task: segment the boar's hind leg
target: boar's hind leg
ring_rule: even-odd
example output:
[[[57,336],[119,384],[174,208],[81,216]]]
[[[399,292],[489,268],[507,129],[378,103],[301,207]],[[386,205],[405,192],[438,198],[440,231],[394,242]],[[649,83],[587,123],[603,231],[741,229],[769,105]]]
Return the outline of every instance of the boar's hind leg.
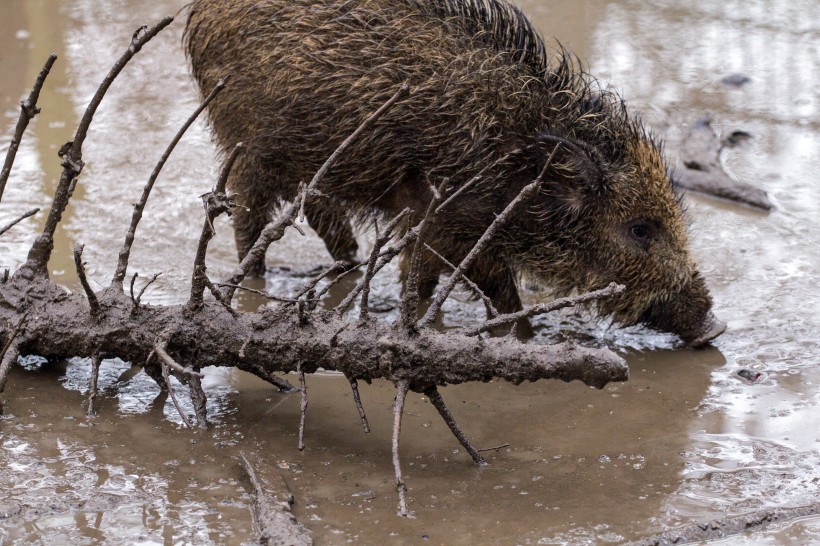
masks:
[[[237,202],[242,206],[233,209],[233,220],[234,234],[238,257],[241,263],[256,241],[264,227],[272,218],[272,208],[278,195],[273,185],[266,182],[273,179],[263,166],[259,160],[249,153],[243,153],[238,156],[230,174],[229,187],[237,195]],[[264,256],[253,264],[249,276],[261,276],[266,272]]]
[[[327,199],[307,200],[305,207],[305,215],[309,224],[322,239],[334,260],[342,262],[342,269],[346,270],[358,264],[357,255],[358,245],[344,207]]]

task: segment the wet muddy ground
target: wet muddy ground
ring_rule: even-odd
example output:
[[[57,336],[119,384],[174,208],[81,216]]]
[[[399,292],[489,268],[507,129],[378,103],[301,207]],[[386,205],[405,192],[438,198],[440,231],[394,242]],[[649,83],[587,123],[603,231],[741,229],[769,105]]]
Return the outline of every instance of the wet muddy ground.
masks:
[[[820,153],[820,7],[811,0],[696,2],[601,0],[522,3],[546,35],[554,36],[588,63],[592,72],[617,87],[653,128],[667,136],[670,156],[689,126],[707,112],[723,134],[740,128],[754,136],[745,146],[726,151],[721,158],[729,174],[767,190],[776,208],[767,213],[705,196],[687,195],[693,246],[715,298],[716,315],[728,322],[728,331],[705,350],[680,350],[672,338],[637,329],[620,330],[572,313],[540,319],[537,343],[568,336],[617,349],[630,363],[630,381],[597,391],[573,383],[479,384],[444,388],[442,394],[471,439],[480,447],[508,446],[484,453],[491,465],[477,469],[421,395],[410,395],[402,435],[402,456],[414,519],[398,518],[390,454],[391,384],[378,383],[360,388],[373,433],[363,434],[346,380],[331,374],[310,377],[306,450],[296,450],[300,400],[232,369],[206,369],[214,427],[205,433],[185,431],[173,407],[146,375],[117,360],[104,362],[99,418],[87,421],[83,404],[90,362],[81,359],[49,364],[30,359],[14,372],[6,388],[7,414],[0,421],[0,543],[237,544],[255,540],[249,508],[250,486],[236,456],[245,450],[269,462],[263,472],[282,475],[296,497],[294,511],[320,544],[617,544],[660,533],[674,527],[769,508],[807,505],[820,499],[820,297],[816,275],[820,264]],[[86,102],[137,26],[176,12],[182,1],[5,0],[0,11],[0,151],[4,151],[17,116],[17,104],[52,50],[61,55],[39,101],[44,110],[27,133],[0,210],[0,225],[33,206],[47,207],[60,169],[55,151],[71,136]],[[139,54],[106,96],[84,149],[87,162],[50,266],[54,279],[77,289],[69,248],[82,241],[93,287],[110,277],[131,207],[162,150],[198,101],[180,48],[181,19]],[[185,298],[203,211],[198,196],[211,188],[218,168],[205,125],[198,121],[165,168],[147,210],[130,265],[143,278],[164,273],[144,296],[152,303],[180,302]],[[304,281],[297,273],[330,261],[317,237],[292,235],[271,249],[268,262],[277,269],[254,285],[280,295]],[[773,526],[753,535],[729,539],[731,544],[803,544],[820,541],[820,516]],[[0,238],[0,267],[17,268],[43,219],[43,212]],[[443,327],[475,323],[484,311],[463,294],[446,306]],[[224,272],[235,263],[229,225],[220,222],[209,269]],[[377,277],[375,297],[389,320],[399,297],[394,268]],[[262,302],[242,292],[240,309],[253,309]]]

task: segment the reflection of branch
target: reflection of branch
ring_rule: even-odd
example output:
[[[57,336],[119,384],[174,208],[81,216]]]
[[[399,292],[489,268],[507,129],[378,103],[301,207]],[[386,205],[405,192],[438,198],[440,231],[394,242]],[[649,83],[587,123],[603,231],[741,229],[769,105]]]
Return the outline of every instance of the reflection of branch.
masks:
[[[16,126],[14,135],[8,148],[2,169],[0,171],[0,199],[1,201],[7,181],[24,133],[29,123],[40,111],[36,104],[44,82],[57,58],[57,54],[51,54],[42,68],[28,97],[21,102],[21,112]]]

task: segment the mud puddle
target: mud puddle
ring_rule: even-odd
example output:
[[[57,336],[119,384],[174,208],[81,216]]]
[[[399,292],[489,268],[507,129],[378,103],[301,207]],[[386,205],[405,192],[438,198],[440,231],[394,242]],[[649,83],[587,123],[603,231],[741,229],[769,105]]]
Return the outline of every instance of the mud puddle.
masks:
[[[522,3],[537,25],[586,60],[594,74],[613,83],[668,141],[670,154],[688,126],[708,111],[718,131],[747,130],[753,141],[721,157],[730,174],[766,189],[776,206],[769,214],[694,194],[687,197],[695,253],[714,295],[716,313],[730,326],[712,348],[700,351],[676,350],[674,339],[638,330],[621,330],[571,314],[541,320],[538,342],[571,336],[620,350],[630,362],[630,381],[597,392],[576,384],[543,383],[514,386],[502,383],[448,387],[441,392],[469,436],[480,447],[508,446],[484,453],[491,465],[476,469],[421,395],[411,395],[402,434],[403,462],[414,520],[396,517],[389,426],[393,387],[382,383],[360,387],[373,432],[364,435],[345,379],[330,375],[311,377],[306,450],[296,450],[299,399],[235,371],[206,369],[214,429],[204,433],[186,431],[168,400],[159,398],[154,383],[119,360],[104,362],[99,418],[88,422],[82,405],[89,362],[30,363],[13,374],[6,390],[10,416],[0,420],[0,543],[238,544],[253,541],[248,483],[236,458],[240,451],[254,451],[285,479],[296,497],[295,512],[320,544],[619,544],[676,527],[769,508],[810,504],[820,498],[820,355],[820,301],[815,277],[820,263],[818,122],[820,57],[820,9],[813,1],[692,3],[587,0]],[[62,56],[41,99],[43,110],[25,138],[0,211],[0,223],[33,206],[46,206],[60,170],[55,151],[69,138],[89,96],[136,27],[177,11],[183,2],[7,0],[0,29],[0,73],[15,75],[0,80],[1,134],[10,135],[20,98],[52,49]],[[50,267],[56,279],[76,288],[70,249],[76,241],[85,243],[89,275],[98,288],[110,279],[131,206],[159,155],[197,102],[180,48],[181,21],[141,52],[108,94],[84,150],[88,161]],[[153,304],[184,300],[203,211],[198,196],[211,188],[218,169],[205,126],[196,124],[165,168],[147,209],[131,262],[140,286],[157,271],[163,274],[143,297]],[[269,264],[281,268],[255,286],[282,295],[304,281],[295,274],[330,261],[317,238],[293,235],[270,250]],[[744,544],[803,544],[820,541],[820,517],[788,522],[731,542]],[[43,214],[0,238],[0,266],[13,268],[21,263]],[[446,306],[443,328],[473,323],[483,310],[459,294]],[[208,268],[227,271],[235,263],[230,228],[222,223]],[[378,277],[374,292],[386,320],[398,299],[394,269]],[[261,303],[256,295],[241,293],[240,308],[253,309]],[[720,81],[734,74],[746,75],[748,83],[729,86]]]

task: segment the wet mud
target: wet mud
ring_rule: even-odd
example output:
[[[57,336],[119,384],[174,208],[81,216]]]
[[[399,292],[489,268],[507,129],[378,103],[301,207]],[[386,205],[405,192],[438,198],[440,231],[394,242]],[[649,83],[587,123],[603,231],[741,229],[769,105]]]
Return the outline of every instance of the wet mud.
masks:
[[[390,440],[394,387],[381,381],[359,387],[373,432],[364,434],[346,379],[329,373],[311,376],[305,451],[298,451],[299,399],[240,371],[208,367],[204,381],[213,427],[205,432],[185,430],[173,405],[146,374],[117,359],[102,362],[98,418],[87,420],[83,404],[91,364],[84,359],[47,363],[34,358],[14,370],[6,389],[7,415],[0,419],[0,543],[242,544],[257,540],[252,515],[255,493],[239,455],[251,453],[270,476],[280,476],[294,496],[293,512],[318,544],[616,544],[654,537],[700,523],[815,504],[820,496],[820,298],[816,285],[820,243],[818,186],[820,85],[820,8],[810,0],[773,7],[769,2],[586,1],[522,2],[538,27],[586,60],[592,73],[616,86],[652,127],[667,137],[669,155],[683,168],[680,142],[706,111],[719,137],[739,127],[754,136],[746,145],[723,150],[718,160],[725,173],[765,190],[775,207],[768,213],[694,194],[686,195],[693,247],[715,299],[715,312],[729,327],[708,349],[683,351],[674,338],[635,328],[621,329],[570,311],[536,320],[536,343],[570,338],[618,351],[630,364],[630,380],[598,391],[577,383],[471,384],[442,388],[442,395],[471,440],[491,464],[477,468],[421,395],[409,394],[401,438],[402,462],[413,518],[397,518]],[[61,169],[55,152],[69,138],[89,96],[136,27],[177,11],[183,2],[7,0],[0,28],[0,73],[15,75],[0,79],[0,132],[11,135],[19,102],[50,52],[61,55],[39,102],[44,107],[23,142],[0,211],[0,226],[34,206],[47,207]],[[78,292],[70,248],[83,242],[90,281],[96,289],[111,276],[132,204],[168,141],[198,102],[180,47],[181,20],[142,52],[107,95],[83,152],[87,162],[49,268],[54,279]],[[187,299],[191,266],[202,221],[200,195],[210,190],[219,168],[207,129],[198,121],[167,164],[147,209],[131,262],[139,290],[157,271],[163,274],[143,295],[149,303],[178,303]],[[300,273],[331,262],[318,238],[292,233],[267,256],[273,271],[248,285],[283,295],[305,283]],[[820,517],[808,514],[728,539],[733,544],[803,544],[820,541]],[[0,267],[18,268],[43,219],[42,212],[0,238]],[[375,278],[372,297],[378,317],[393,321],[399,296],[394,267]],[[477,324],[484,308],[462,292],[446,304],[440,328]],[[235,261],[230,227],[219,219],[208,267],[215,272],[229,272]],[[263,301],[254,294],[240,293],[239,309],[255,310]],[[721,83],[735,73],[749,77],[741,87]],[[338,300],[357,278],[353,275],[330,295]],[[373,235],[365,230],[358,239],[365,253]],[[190,410],[188,393],[177,384],[179,401]],[[534,288],[523,295],[532,303],[541,298]]]

